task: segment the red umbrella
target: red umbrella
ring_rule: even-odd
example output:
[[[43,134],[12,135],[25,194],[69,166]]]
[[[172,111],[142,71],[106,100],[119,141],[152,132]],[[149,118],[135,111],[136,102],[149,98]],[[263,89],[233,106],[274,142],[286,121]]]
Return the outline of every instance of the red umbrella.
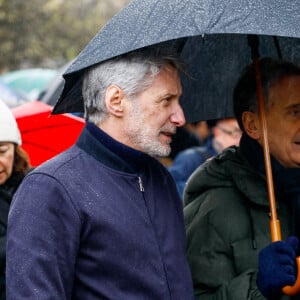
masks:
[[[84,119],[70,114],[50,115],[53,107],[42,102],[38,101],[33,101],[12,109],[12,111],[15,117],[21,132],[22,142],[22,147],[29,154],[31,166],[36,166],[56,155],[73,145],[81,131],[85,123]]]

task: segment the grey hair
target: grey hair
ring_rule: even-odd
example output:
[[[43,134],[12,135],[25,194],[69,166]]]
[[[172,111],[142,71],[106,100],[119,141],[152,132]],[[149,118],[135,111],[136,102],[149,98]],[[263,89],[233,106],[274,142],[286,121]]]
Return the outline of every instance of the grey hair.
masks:
[[[173,48],[159,47],[149,47],[116,57],[98,64],[87,69],[84,75],[82,93],[84,101],[85,118],[94,123],[97,124],[105,120],[107,116],[107,111],[104,99],[106,90],[111,85],[116,85],[130,98],[146,90],[152,83],[155,78],[167,64],[171,64],[179,71],[184,71],[185,67],[178,53]]]

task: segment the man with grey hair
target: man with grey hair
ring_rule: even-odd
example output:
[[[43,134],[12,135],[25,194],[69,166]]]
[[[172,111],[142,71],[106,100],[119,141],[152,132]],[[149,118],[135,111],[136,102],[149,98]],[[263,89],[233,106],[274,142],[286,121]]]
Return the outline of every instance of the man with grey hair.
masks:
[[[193,299],[192,281],[185,255],[185,237],[182,207],[175,185],[170,175],[156,158],[169,154],[172,137],[178,127],[186,123],[179,101],[182,90],[179,76],[180,60],[165,49],[150,48],[134,52],[99,64],[87,70],[84,75],[82,92],[84,100],[86,125],[76,144],[68,150],[34,170],[25,180],[14,199],[9,217],[7,256],[7,299],[86,299],[90,300],[97,299]]]

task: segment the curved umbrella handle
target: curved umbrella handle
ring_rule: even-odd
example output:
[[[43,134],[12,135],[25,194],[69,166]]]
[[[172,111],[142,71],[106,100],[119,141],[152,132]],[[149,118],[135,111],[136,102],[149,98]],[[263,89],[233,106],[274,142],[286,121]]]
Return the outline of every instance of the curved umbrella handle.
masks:
[[[300,267],[300,256],[296,257],[297,268],[298,272],[297,273],[297,277],[296,281],[293,286],[286,286],[282,288],[282,292],[287,295],[289,296],[293,296],[299,294],[300,292],[300,271],[299,273]]]
[[[299,294],[300,294],[300,256],[296,257],[297,269],[297,277],[296,281],[293,286],[286,286],[282,288],[282,291],[285,295],[292,296]],[[272,242],[279,241],[281,240],[281,236],[280,221],[277,219],[271,219],[270,224],[270,229]]]

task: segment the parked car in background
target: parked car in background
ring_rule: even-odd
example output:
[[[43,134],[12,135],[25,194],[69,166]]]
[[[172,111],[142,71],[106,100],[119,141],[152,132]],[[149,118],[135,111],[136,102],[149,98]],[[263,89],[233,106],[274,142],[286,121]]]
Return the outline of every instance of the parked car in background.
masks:
[[[56,75],[48,84],[39,96],[39,100],[52,106],[54,106],[56,103],[63,89],[64,83],[63,74],[72,62],[72,61],[66,64],[58,70]]]
[[[29,100],[25,94],[17,91],[9,87],[6,83],[1,80],[0,81],[0,100],[1,100],[10,108],[16,107],[25,103],[29,101]]]
[[[0,79],[5,83],[11,88],[17,91],[26,95],[29,100],[37,100],[42,91],[48,86],[49,82],[57,76],[58,70],[54,69],[42,68],[32,68],[30,69],[24,69],[11,71],[4,74],[0,76]]]

